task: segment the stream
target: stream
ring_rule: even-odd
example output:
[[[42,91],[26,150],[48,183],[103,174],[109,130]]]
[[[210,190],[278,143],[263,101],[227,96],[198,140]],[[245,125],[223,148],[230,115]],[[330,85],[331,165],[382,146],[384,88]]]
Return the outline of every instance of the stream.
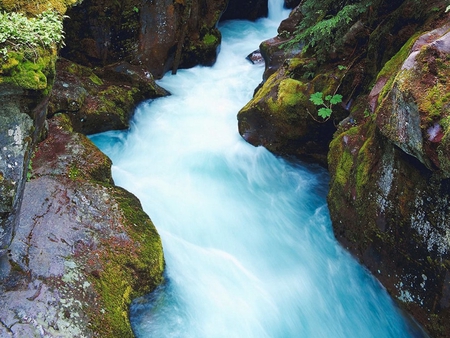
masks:
[[[91,136],[95,144],[112,159],[114,182],[138,196],[162,238],[166,262],[165,283],[154,292],[133,302],[130,315],[136,337],[203,337],[284,338],[297,337],[316,338],[419,337],[381,285],[342,248],[334,238],[326,202],[329,174],[318,166],[286,161],[273,155],[264,148],[250,146],[238,135],[236,114],[251,98],[254,90],[261,81],[264,66],[251,64],[244,58],[264,40],[275,36],[279,22],[289,13],[282,9],[281,0],[270,2],[270,17],[256,22],[232,21],[219,25],[224,39],[217,62],[213,67],[198,67],[178,71],[177,75],[167,74],[158,84],[170,91],[171,96],[143,102],[138,106],[128,131],[112,131]]]

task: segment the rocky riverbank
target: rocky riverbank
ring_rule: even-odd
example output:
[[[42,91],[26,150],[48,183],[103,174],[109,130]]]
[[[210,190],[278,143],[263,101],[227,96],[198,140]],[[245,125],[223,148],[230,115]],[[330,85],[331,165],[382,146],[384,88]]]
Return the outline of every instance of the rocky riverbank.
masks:
[[[407,309],[434,337],[449,337],[450,246],[449,169],[449,115],[448,86],[450,50],[448,16],[445,2],[434,1],[425,12],[420,1],[398,1],[388,4],[374,2],[340,35],[327,51],[318,46],[301,53],[291,44],[303,31],[298,29],[306,18],[310,4],[306,1],[298,7],[280,27],[278,36],[263,43],[261,49],[267,63],[265,80],[257,90],[253,99],[238,114],[240,133],[250,143],[264,146],[276,154],[301,158],[307,161],[318,161],[329,168],[331,179],[328,201],[335,234],[338,240],[374,274],[403,308]],[[342,103],[330,105],[327,99],[338,93],[342,96]],[[317,110],[322,107],[330,108],[331,117],[318,117]],[[312,95],[318,93],[324,100],[318,106],[312,99]],[[338,17],[337,10],[330,5],[328,15]]]

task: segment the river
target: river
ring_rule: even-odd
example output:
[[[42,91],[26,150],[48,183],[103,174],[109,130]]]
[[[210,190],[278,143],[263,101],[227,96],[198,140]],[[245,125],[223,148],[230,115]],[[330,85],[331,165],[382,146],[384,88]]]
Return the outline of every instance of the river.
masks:
[[[275,35],[280,20],[287,15],[277,0],[270,3],[270,17],[256,22],[234,21],[222,24],[223,43],[217,63],[212,67],[198,67],[178,71],[177,75],[168,74],[157,83],[171,92],[171,96],[141,103],[137,109],[129,131],[114,131],[91,136],[92,140],[113,160],[113,176],[116,183],[137,195],[156,226],[162,238],[166,262],[166,283],[153,293],[134,302],[131,311],[132,325],[137,337],[209,337],[282,338],[299,337],[312,338],[411,337],[415,334],[380,284],[343,249],[334,238],[326,203],[328,173],[319,167],[286,161],[271,154],[265,148],[248,145],[238,134],[236,114],[249,101],[262,76],[264,67],[250,64],[244,57],[260,46],[260,42]]]

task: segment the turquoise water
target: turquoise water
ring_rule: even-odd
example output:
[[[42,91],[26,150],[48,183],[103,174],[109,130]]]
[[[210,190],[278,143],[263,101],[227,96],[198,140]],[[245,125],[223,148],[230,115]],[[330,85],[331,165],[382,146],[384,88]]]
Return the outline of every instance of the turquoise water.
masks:
[[[113,160],[114,181],[137,195],[156,226],[162,238],[166,261],[166,283],[155,292],[134,302],[131,311],[133,329],[138,337],[334,337],[410,337],[414,334],[383,288],[339,246],[333,235],[325,198],[328,187],[328,173],[318,167],[288,162],[274,156],[265,149],[247,144],[238,134],[236,114],[250,99],[262,76],[263,67],[250,64],[244,57],[257,48],[260,42],[276,35],[276,29],[281,17],[287,15],[276,3],[271,3],[271,18],[256,22],[234,21],[220,26],[224,39],[218,61],[214,66],[180,70],[176,76],[166,75],[158,84],[172,92],[171,96],[143,103],[138,107],[129,132],[109,132],[92,136],[92,140]]]

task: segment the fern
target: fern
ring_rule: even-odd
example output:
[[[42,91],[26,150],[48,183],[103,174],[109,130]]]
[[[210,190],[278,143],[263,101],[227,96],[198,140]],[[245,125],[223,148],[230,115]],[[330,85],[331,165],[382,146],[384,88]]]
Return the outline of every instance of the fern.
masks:
[[[314,0],[306,0],[302,6],[302,11],[304,18],[298,26],[293,38],[284,46],[293,48],[299,45],[303,46],[302,52],[305,52],[314,47],[314,51],[319,61],[323,62],[330,50],[334,50],[343,44],[343,37],[351,26],[361,14],[367,11],[372,2],[371,0],[356,1],[356,3],[345,4],[341,7],[336,9],[337,3],[332,1],[318,2]]]

